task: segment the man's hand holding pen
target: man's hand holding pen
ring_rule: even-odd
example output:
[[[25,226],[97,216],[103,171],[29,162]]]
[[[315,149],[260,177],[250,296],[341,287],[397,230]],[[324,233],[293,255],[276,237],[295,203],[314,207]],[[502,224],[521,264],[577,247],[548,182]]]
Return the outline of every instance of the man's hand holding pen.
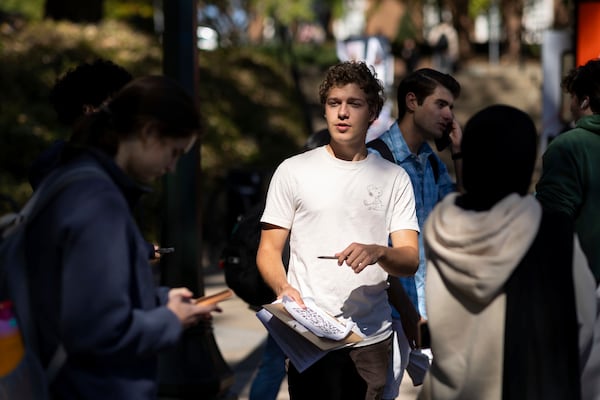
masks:
[[[375,245],[367,245],[356,243],[352,243],[343,251],[332,256],[318,256],[319,259],[326,259],[337,260],[339,267],[345,263],[356,273],[359,273],[369,265],[375,264],[381,256],[381,246]]]

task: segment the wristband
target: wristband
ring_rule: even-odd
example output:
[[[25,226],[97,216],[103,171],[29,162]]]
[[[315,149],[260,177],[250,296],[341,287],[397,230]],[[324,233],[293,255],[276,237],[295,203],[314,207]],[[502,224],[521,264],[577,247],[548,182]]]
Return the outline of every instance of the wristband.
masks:
[[[456,152],[458,153],[454,153],[451,155],[451,159],[453,160],[457,160],[462,159],[463,155],[462,156],[462,152]]]

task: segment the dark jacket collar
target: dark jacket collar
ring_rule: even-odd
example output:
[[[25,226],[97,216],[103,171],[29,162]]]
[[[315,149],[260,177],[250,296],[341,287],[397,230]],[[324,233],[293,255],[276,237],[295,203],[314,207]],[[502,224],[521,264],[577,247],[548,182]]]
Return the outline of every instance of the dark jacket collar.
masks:
[[[94,162],[100,165],[109,175],[125,197],[131,209],[133,209],[143,194],[148,193],[153,190],[149,187],[138,183],[130,177],[115,163],[114,159],[105,153],[97,149],[91,148],[82,148],[77,150],[75,155],[67,162],[79,163],[90,162]]]

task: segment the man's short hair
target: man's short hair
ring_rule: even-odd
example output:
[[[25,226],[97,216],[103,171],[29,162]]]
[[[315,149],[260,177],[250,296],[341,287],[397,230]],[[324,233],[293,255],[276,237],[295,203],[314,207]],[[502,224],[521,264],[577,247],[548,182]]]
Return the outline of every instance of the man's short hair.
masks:
[[[590,109],[595,113],[600,113],[600,59],[592,59],[583,65],[573,69],[562,79],[561,86],[567,93],[576,95],[581,102],[585,96],[589,97],[589,101]]]
[[[461,91],[461,87],[457,80],[450,75],[430,68],[423,68],[413,72],[403,79],[399,85],[397,93],[398,119],[402,119],[406,113],[406,105],[405,101],[407,93],[414,93],[416,97],[418,104],[421,105],[427,97],[431,95],[439,85],[445,88],[453,95],[455,99],[459,97]]]

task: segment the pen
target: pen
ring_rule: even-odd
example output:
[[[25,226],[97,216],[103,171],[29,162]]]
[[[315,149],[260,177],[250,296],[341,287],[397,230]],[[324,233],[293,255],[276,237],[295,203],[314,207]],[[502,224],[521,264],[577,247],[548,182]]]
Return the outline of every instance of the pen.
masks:
[[[172,253],[175,251],[174,247],[168,247],[164,248],[159,248],[155,250],[156,253],[163,254]]]
[[[339,258],[335,256],[318,256],[319,259],[330,259],[335,260],[333,259],[337,260]]]

